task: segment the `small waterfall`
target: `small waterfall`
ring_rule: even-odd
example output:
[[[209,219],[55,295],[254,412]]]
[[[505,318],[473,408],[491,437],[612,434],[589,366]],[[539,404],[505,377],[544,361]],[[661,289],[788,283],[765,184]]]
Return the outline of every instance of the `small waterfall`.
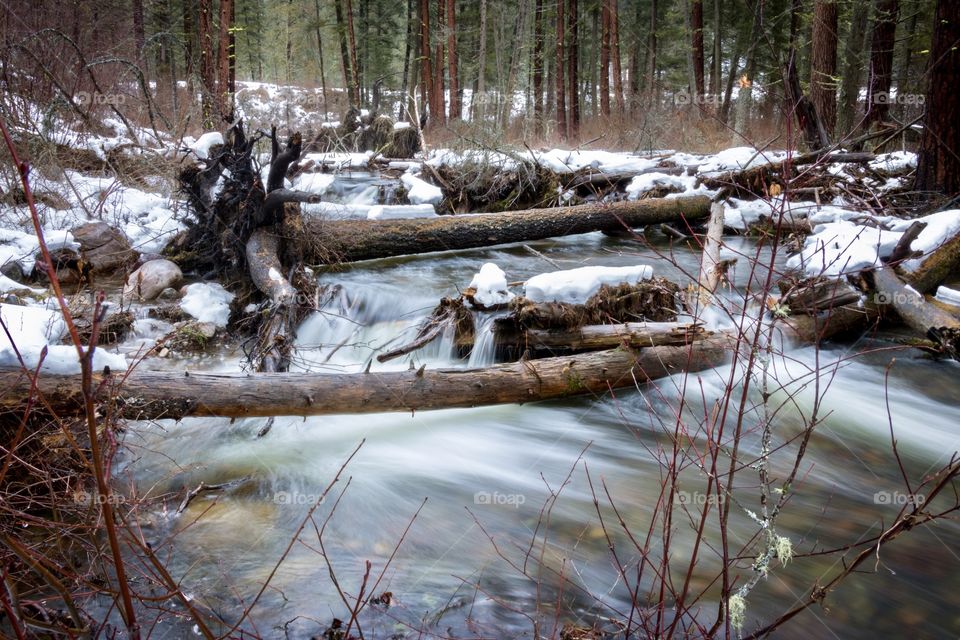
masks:
[[[476,327],[473,347],[467,364],[472,368],[486,367],[495,363],[496,350],[494,330],[495,321],[507,314],[501,312],[491,313],[475,314],[474,318]]]

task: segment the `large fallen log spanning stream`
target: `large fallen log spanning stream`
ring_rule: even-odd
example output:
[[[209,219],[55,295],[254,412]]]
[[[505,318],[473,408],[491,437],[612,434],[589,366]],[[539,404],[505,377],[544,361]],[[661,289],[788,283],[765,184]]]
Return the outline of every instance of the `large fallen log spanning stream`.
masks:
[[[660,346],[634,350],[621,348],[572,356],[530,360],[478,369],[426,369],[397,372],[373,372],[350,374],[318,374],[272,373],[229,374],[135,370],[120,384],[120,376],[97,375],[94,384],[101,402],[111,402],[117,415],[132,419],[178,419],[190,416],[263,417],[286,415],[304,416],[346,413],[354,414],[396,411],[413,411],[527,402],[594,393],[626,387],[685,371],[694,372],[719,366],[731,357],[734,340],[720,333],[687,346]],[[63,416],[82,414],[83,406],[79,376],[43,375],[37,380],[37,388],[51,408]],[[3,394],[0,398],[0,410],[22,411],[28,403],[32,381],[23,371],[0,372]]]
[[[598,203],[559,208],[534,209],[494,214],[442,216],[429,218],[376,221],[360,220],[331,220],[317,216],[303,215],[300,229],[287,230],[286,236],[302,236],[295,240],[303,250],[305,259],[316,263],[347,262],[429,252],[472,248],[600,231],[612,231],[671,222],[694,222],[707,218],[710,212],[710,199],[704,195],[684,198]]]

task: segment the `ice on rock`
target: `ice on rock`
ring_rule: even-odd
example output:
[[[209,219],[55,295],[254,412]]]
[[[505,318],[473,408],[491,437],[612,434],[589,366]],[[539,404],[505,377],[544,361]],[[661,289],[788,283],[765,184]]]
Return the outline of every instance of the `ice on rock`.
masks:
[[[410,202],[417,205],[426,204],[436,205],[440,203],[443,198],[442,190],[409,173],[406,173],[401,176],[401,180],[408,192],[407,196]]]
[[[591,266],[568,270],[540,274],[529,279],[525,284],[525,296],[535,302],[553,302],[584,303],[591,296],[598,292],[602,285],[633,284],[652,276],[652,267],[645,265],[617,267]]]
[[[188,314],[200,322],[207,323],[212,323],[218,327],[226,327],[230,313],[230,304],[235,296],[218,283],[197,283],[186,286],[186,293],[180,303],[180,307]]]
[[[475,275],[469,284],[469,288],[475,289],[474,300],[483,306],[490,307],[508,302],[515,296],[507,289],[507,280],[504,272],[495,263],[486,263],[481,267],[480,272]]]

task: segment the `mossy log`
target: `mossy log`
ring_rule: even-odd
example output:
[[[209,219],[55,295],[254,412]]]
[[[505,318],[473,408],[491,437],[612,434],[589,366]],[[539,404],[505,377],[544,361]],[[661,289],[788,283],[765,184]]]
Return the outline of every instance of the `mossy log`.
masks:
[[[412,254],[480,247],[601,231],[648,226],[669,222],[685,225],[703,220],[709,215],[710,199],[704,196],[684,198],[620,202],[608,204],[595,203],[564,208],[536,209],[495,214],[444,216],[429,218],[380,221],[358,220],[333,220],[315,216],[303,216],[302,236],[292,240],[304,246],[304,258],[312,263],[348,262]]]

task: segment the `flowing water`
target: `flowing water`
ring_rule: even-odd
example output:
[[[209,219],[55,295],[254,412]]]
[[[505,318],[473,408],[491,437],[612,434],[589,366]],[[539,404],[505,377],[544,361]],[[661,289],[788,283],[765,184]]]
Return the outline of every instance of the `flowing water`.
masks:
[[[257,438],[265,420],[194,419],[133,424],[115,475],[143,495],[178,495],[148,516],[144,532],[188,590],[226,620],[235,621],[283,559],[244,627],[263,636],[308,637],[321,634],[333,618],[350,618],[336,585],[353,601],[371,564],[365,593],[393,592],[391,608],[369,606],[360,619],[366,637],[385,637],[419,628],[441,636],[533,637],[532,617],[546,621],[539,633],[554,636],[554,620],[588,625],[628,616],[630,596],[611,554],[611,543],[621,564],[635,567],[639,555],[610,506],[611,498],[630,533],[643,543],[663,483],[662,451],[669,448],[681,396],[686,399],[684,418],[693,425],[725,390],[729,366],[688,378],[675,377],[616,394],[541,403],[443,411],[276,419],[267,436]],[[782,479],[789,472],[801,427],[820,395],[819,420],[791,497],[778,523],[779,534],[790,537],[795,555],[851,544],[876,535],[896,517],[904,488],[889,440],[893,423],[903,464],[913,482],[946,463],[960,443],[960,385],[956,363],[933,363],[913,351],[886,351],[887,342],[860,342],[878,350],[849,361],[850,345],[792,349],[769,369],[788,388],[775,394],[775,445],[791,442],[772,457],[773,475]],[[468,365],[456,359],[451,334],[412,355],[381,365],[373,359],[379,350],[408,342],[441,297],[455,294],[486,261],[496,262],[513,282],[557,268],[535,253],[517,245],[362,263],[318,275],[322,284],[340,284],[325,306],[300,327],[298,370],[346,372]],[[923,628],[920,637],[956,637],[960,631],[960,525],[948,521],[915,529],[884,548],[827,598],[777,633],[776,637],[899,637],[905,628]],[[698,269],[697,253],[675,246],[672,265],[651,248],[629,240],[590,234],[529,244],[559,266],[653,264],[656,274],[686,283]],[[773,619],[842,567],[838,556],[813,556],[774,566],[748,598],[747,625]],[[759,510],[756,472],[748,468],[739,474],[729,534],[735,549],[758,531],[744,509]],[[670,556],[679,581],[692,551],[691,523],[676,510]],[[704,550],[692,584],[699,592],[716,574],[719,561],[712,546]],[[680,475],[681,494],[694,505],[706,481],[690,467]],[[286,550],[309,512],[359,443],[364,442],[292,547]],[[224,491],[201,494],[178,516],[179,495],[201,484],[230,483]],[[747,414],[742,457],[759,452],[758,413]],[[751,284],[745,257],[731,272],[733,292]],[[716,612],[714,587],[703,604],[706,624]],[[729,239],[733,251],[754,252],[750,239]],[[650,558],[659,561],[662,529],[655,529]],[[468,364],[488,364],[493,354],[479,348]],[[228,368],[240,362],[229,355],[212,366]],[[820,363],[819,389],[810,373]]]

